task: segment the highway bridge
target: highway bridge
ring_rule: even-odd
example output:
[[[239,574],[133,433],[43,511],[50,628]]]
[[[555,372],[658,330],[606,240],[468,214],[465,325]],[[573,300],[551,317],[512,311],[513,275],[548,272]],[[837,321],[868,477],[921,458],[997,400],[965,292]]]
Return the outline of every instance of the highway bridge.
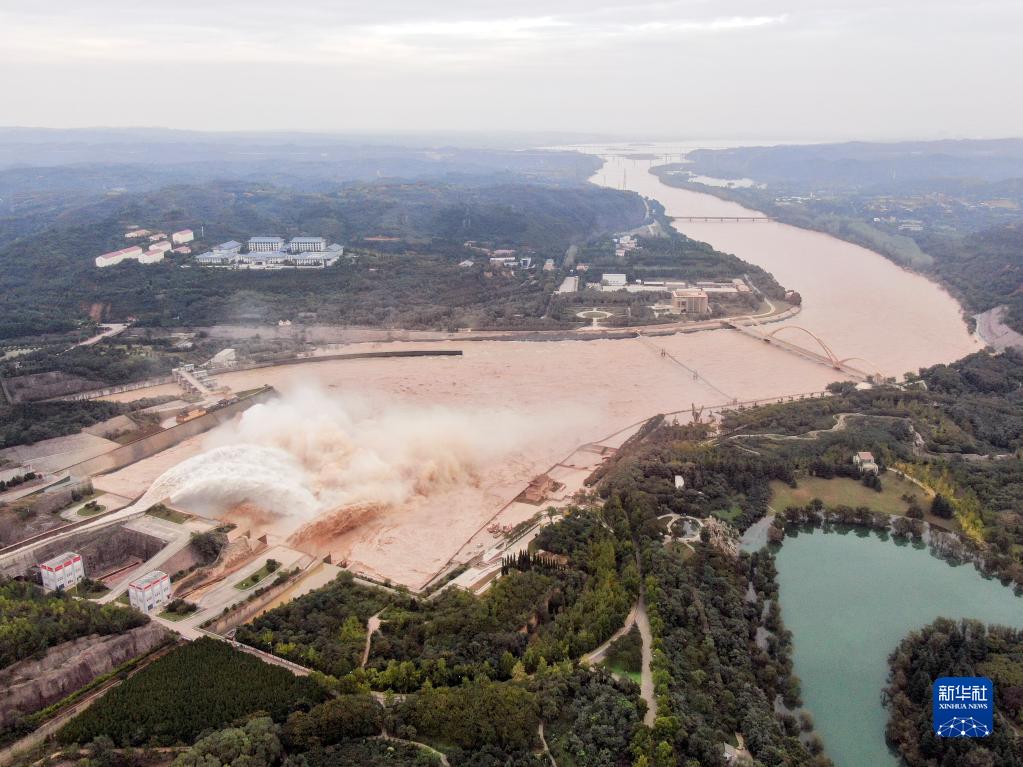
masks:
[[[672,221],[685,222],[710,222],[721,223],[744,222],[756,223],[759,222],[770,222],[774,219],[764,216],[710,216],[688,215],[680,215],[672,217]]]
[[[866,382],[872,382],[884,378],[880,372],[870,372],[851,364],[854,360],[872,370],[873,366],[868,361],[854,357],[840,359],[822,339],[804,328],[794,325],[787,325],[768,331],[754,318],[750,317],[721,322],[723,326],[739,331],[756,339],[817,363],[828,366],[855,380]],[[819,346],[819,352],[779,337],[782,332],[808,337]]]

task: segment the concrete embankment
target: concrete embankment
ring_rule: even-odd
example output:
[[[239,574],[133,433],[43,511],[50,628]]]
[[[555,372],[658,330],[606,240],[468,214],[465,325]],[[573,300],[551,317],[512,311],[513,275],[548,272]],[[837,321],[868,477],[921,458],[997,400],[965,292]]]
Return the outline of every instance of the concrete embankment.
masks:
[[[356,360],[361,359],[442,356],[460,356],[463,352],[459,350],[404,350],[395,351],[357,352],[291,357],[244,364],[223,368],[213,368],[209,371],[212,376],[257,369],[290,365],[343,360]],[[47,401],[77,401],[101,398],[115,394],[162,385],[175,382],[173,376],[161,376],[116,386],[106,387],[54,398]]]
[[[103,454],[74,465],[66,470],[73,476],[93,476],[114,471],[168,449],[191,437],[205,432],[227,421],[255,404],[267,401],[278,395],[272,387],[267,387],[262,390],[235,402],[178,425],[134,441]]]

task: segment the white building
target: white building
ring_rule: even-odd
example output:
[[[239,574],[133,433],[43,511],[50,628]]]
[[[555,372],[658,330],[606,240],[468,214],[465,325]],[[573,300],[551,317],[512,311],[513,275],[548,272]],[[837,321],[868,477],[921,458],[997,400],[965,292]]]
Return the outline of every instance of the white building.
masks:
[[[879,468],[872,453],[867,451],[862,451],[856,453],[853,457],[853,463],[860,469],[861,473],[868,473],[879,474]]]
[[[696,288],[688,288],[684,289],[677,289],[672,291],[671,306],[673,313],[692,315],[710,313],[709,298],[704,289]]]
[[[131,247],[103,254],[95,258],[95,265],[100,268],[120,264],[123,260],[137,258],[143,254],[142,248],[138,246]]]
[[[167,252],[171,250],[173,246],[170,241],[166,240],[162,240],[164,241],[156,242],[149,246],[148,250],[151,251]]]
[[[625,274],[611,273],[606,273],[602,275],[601,285],[606,287],[613,288],[625,288],[627,285],[627,278]]]
[[[69,589],[85,578],[84,566],[81,555],[69,551],[52,558],[39,565],[42,577],[43,586],[46,590]]]
[[[124,236],[128,239],[135,239],[148,236],[152,233],[146,229],[136,229],[126,233]]]
[[[294,254],[306,252],[322,252],[327,250],[327,244],[325,239],[321,237],[295,237],[290,242],[288,246],[288,251]]]
[[[166,251],[152,248],[137,257],[138,262],[142,264],[147,264],[156,263],[162,261]]]
[[[261,252],[274,252],[282,250],[284,246],[284,240],[279,237],[271,237],[262,236],[258,237],[253,237],[248,240],[248,250],[250,253]]]
[[[143,613],[150,614],[171,600],[171,585],[169,576],[160,570],[155,570],[129,583],[129,601],[131,606]]]
[[[242,247],[241,243],[231,240],[212,247],[212,252],[221,254],[234,255],[239,253]]]
[[[189,229],[185,229],[172,233],[171,240],[175,245],[182,245],[194,240],[194,234],[192,230]]]

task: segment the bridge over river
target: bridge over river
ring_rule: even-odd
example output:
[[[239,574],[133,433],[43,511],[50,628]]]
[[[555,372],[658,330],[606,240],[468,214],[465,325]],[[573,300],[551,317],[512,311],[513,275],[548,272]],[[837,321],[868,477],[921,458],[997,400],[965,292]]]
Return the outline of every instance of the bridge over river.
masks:
[[[807,359],[832,368],[853,379],[864,382],[872,382],[884,378],[880,372],[868,372],[849,363],[855,361],[871,368],[874,367],[865,359],[853,357],[840,359],[823,340],[813,333],[800,326],[786,325],[776,328],[768,332],[754,317],[722,321],[722,326],[739,331],[756,339]],[[808,337],[820,347],[820,352],[778,337],[783,331]]]
[[[770,222],[775,219],[765,216],[747,215],[725,216],[684,215],[672,216],[671,221],[682,222],[742,223],[741,222],[753,223],[764,222]]]

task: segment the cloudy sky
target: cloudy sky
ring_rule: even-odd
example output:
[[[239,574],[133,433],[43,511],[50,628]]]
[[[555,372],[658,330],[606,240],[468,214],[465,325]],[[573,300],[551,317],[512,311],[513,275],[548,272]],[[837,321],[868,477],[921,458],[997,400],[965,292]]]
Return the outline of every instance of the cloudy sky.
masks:
[[[1,0],[0,17],[0,125],[65,127],[142,126],[207,129],[574,131],[642,136],[789,139],[1023,136],[1022,0],[666,0],[659,2],[600,0],[183,0],[159,3],[124,0]]]

